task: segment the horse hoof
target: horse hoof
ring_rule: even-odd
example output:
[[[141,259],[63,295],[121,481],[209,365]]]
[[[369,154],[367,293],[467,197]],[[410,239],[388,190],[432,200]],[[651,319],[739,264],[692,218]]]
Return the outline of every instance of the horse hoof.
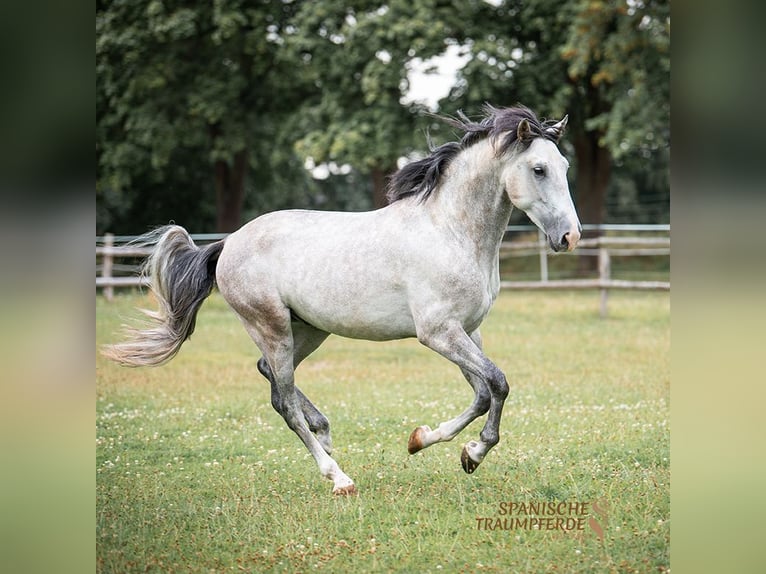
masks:
[[[345,486],[339,487],[335,487],[332,492],[333,495],[340,496],[349,496],[358,495],[358,491],[353,483]]]
[[[479,463],[470,458],[466,447],[464,447],[461,454],[461,462],[463,470],[468,474],[472,474],[476,469],[478,467]]]
[[[426,447],[425,443],[424,445],[425,434],[431,431],[430,427],[426,426],[420,426],[415,429],[411,434],[408,441],[408,453],[413,454]]]

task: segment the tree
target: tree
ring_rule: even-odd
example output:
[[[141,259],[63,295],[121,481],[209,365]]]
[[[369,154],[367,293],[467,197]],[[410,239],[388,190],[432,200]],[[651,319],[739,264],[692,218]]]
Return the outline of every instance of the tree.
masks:
[[[201,188],[215,190],[216,231],[232,231],[241,225],[248,175],[252,168],[261,182],[270,178],[270,161],[285,118],[303,99],[301,78],[290,73],[290,63],[282,57],[282,33],[301,3],[233,0],[198,2],[179,0],[135,0],[128,2],[98,2],[96,20],[98,198],[121,196],[123,206],[139,195],[136,185],[160,186],[179,182],[179,172],[208,173],[205,183],[193,183],[193,190],[175,187],[176,201],[199,199]]]
[[[382,5],[377,2],[331,0],[304,4],[293,19],[294,29],[287,39],[295,62],[302,62],[304,75],[311,77],[316,90],[301,109],[306,125],[305,135],[298,143],[298,151],[318,162],[333,162],[350,165],[371,178],[374,207],[385,205],[385,178],[397,169],[397,159],[424,145],[423,134],[417,131],[418,125],[425,125],[421,114],[426,110],[420,105],[402,103],[407,89],[408,63],[416,57],[427,59],[444,51],[449,44],[463,40],[464,22],[459,15],[470,9],[473,14],[485,3],[393,0]]]
[[[614,164],[638,157],[647,161],[665,158],[669,144],[669,49],[670,15],[669,2],[648,0],[603,1],[599,0],[508,0],[495,7],[481,37],[475,37],[470,46],[473,57],[461,72],[462,79],[445,104],[476,108],[484,101],[525,103],[544,116],[556,118],[569,113],[568,138],[573,145],[576,173],[573,185],[582,222],[601,223],[604,216],[606,195]]]
[[[437,136],[449,132],[424,114],[424,107],[404,101],[411,62],[443,53],[449,45],[458,46],[472,54],[453,93],[440,103],[442,111],[478,111],[486,100],[499,106],[521,102],[550,118],[570,113],[569,134],[564,143],[573,154],[574,191],[583,222],[602,222],[608,185],[638,195],[623,176],[615,186],[614,169],[626,174],[666,171],[669,134],[669,2],[648,0],[508,0],[498,5],[484,1],[412,0],[323,2],[218,0],[139,0],[97,4],[97,202],[100,220],[145,220],[154,214],[162,220],[187,218],[225,232],[239,227],[244,216],[282,207],[363,207],[340,176],[321,183],[311,179],[303,168],[303,159],[353,165],[355,174],[367,176],[376,207],[384,203],[385,177],[395,170],[399,158],[424,147],[426,127]]]

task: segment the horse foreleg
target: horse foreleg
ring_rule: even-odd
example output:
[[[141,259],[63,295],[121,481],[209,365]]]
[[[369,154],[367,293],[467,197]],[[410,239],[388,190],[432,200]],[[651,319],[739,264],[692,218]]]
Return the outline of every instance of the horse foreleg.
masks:
[[[448,421],[441,423],[434,431],[426,424],[415,429],[410,436],[408,443],[408,453],[413,454],[433,444],[452,440],[469,424],[489,410],[491,401],[490,392],[483,379],[462,368],[462,373],[474,391],[474,399],[470,406],[458,416]],[[471,339],[477,347],[481,350],[482,344],[480,335],[478,330],[471,334]]]
[[[438,432],[442,425],[434,431],[422,427],[414,431],[409,441],[427,440],[448,435],[462,425],[461,431],[468,423],[466,413],[475,412],[486,407],[486,397],[485,390],[489,395],[489,413],[479,441],[471,441],[465,445],[461,454],[461,461],[464,471],[471,474],[484,459],[488,451],[499,442],[499,429],[503,406],[509,390],[506,379],[502,371],[483,354],[478,343],[466,334],[459,324],[450,324],[418,332],[418,338],[421,343],[427,346],[459,366],[469,377],[469,383],[473,380],[470,376],[475,377],[483,383],[485,391],[478,391],[472,406],[466,412],[445,424],[444,433]],[[482,388],[478,384],[473,388]]]
[[[471,385],[475,392],[474,400],[468,408],[456,417],[450,420],[440,423],[437,428],[432,430],[428,425],[417,427],[412,433],[408,441],[408,453],[413,454],[435,443],[451,441],[474,420],[488,411],[491,403],[490,392],[482,379],[464,371],[464,375]]]

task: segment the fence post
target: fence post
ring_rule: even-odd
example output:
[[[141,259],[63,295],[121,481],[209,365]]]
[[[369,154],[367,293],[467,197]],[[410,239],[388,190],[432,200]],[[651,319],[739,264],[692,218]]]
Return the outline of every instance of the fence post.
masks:
[[[104,278],[111,279],[113,266],[113,256],[111,249],[114,244],[114,235],[110,233],[106,233],[104,237],[104,245],[106,249],[103,256],[102,267],[102,277]],[[103,295],[107,301],[113,301],[114,290],[112,285],[108,284],[103,289]]]
[[[600,291],[600,317],[605,318],[608,312],[607,306],[608,298],[608,292],[607,285],[610,279],[610,256],[607,247],[600,247],[598,253],[599,283],[601,284]]]
[[[547,245],[545,236],[542,231],[538,229],[539,252],[540,264],[541,282],[548,282],[547,250]]]

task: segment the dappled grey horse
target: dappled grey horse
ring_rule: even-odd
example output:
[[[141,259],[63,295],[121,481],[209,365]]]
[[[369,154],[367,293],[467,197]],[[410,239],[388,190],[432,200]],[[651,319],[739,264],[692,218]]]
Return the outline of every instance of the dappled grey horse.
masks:
[[[426,158],[407,164],[391,178],[388,194],[390,205],[372,212],[352,213],[293,210],[269,213],[250,222],[224,240],[199,248],[182,227],[171,225],[155,231],[150,239],[156,246],[145,264],[160,309],[149,314],[155,324],[132,334],[131,340],[104,349],[110,358],[129,366],[156,365],[170,360],[193,331],[198,308],[216,284],[263,355],[257,367],[271,384],[271,404],[313,455],[323,476],[333,481],[333,494],[353,494],[357,488],[331,456],[332,446],[328,420],[294,384],[294,369],[332,333],[351,338],[383,341],[411,337],[458,365],[476,395],[466,411],[432,429],[424,425],[413,430],[407,445],[411,454],[438,442],[451,440],[478,416],[489,413],[478,440],[471,440],[462,449],[462,469],[471,474],[499,439],[499,424],[509,387],[501,370],[483,354],[479,328],[499,292],[499,249],[513,206],[523,210],[545,234],[553,251],[573,250],[582,232],[565,177],[568,163],[556,147],[567,120],[543,123],[527,107],[497,108],[486,106],[484,119],[476,123],[463,116],[443,119],[464,133],[460,141],[440,145]]]

